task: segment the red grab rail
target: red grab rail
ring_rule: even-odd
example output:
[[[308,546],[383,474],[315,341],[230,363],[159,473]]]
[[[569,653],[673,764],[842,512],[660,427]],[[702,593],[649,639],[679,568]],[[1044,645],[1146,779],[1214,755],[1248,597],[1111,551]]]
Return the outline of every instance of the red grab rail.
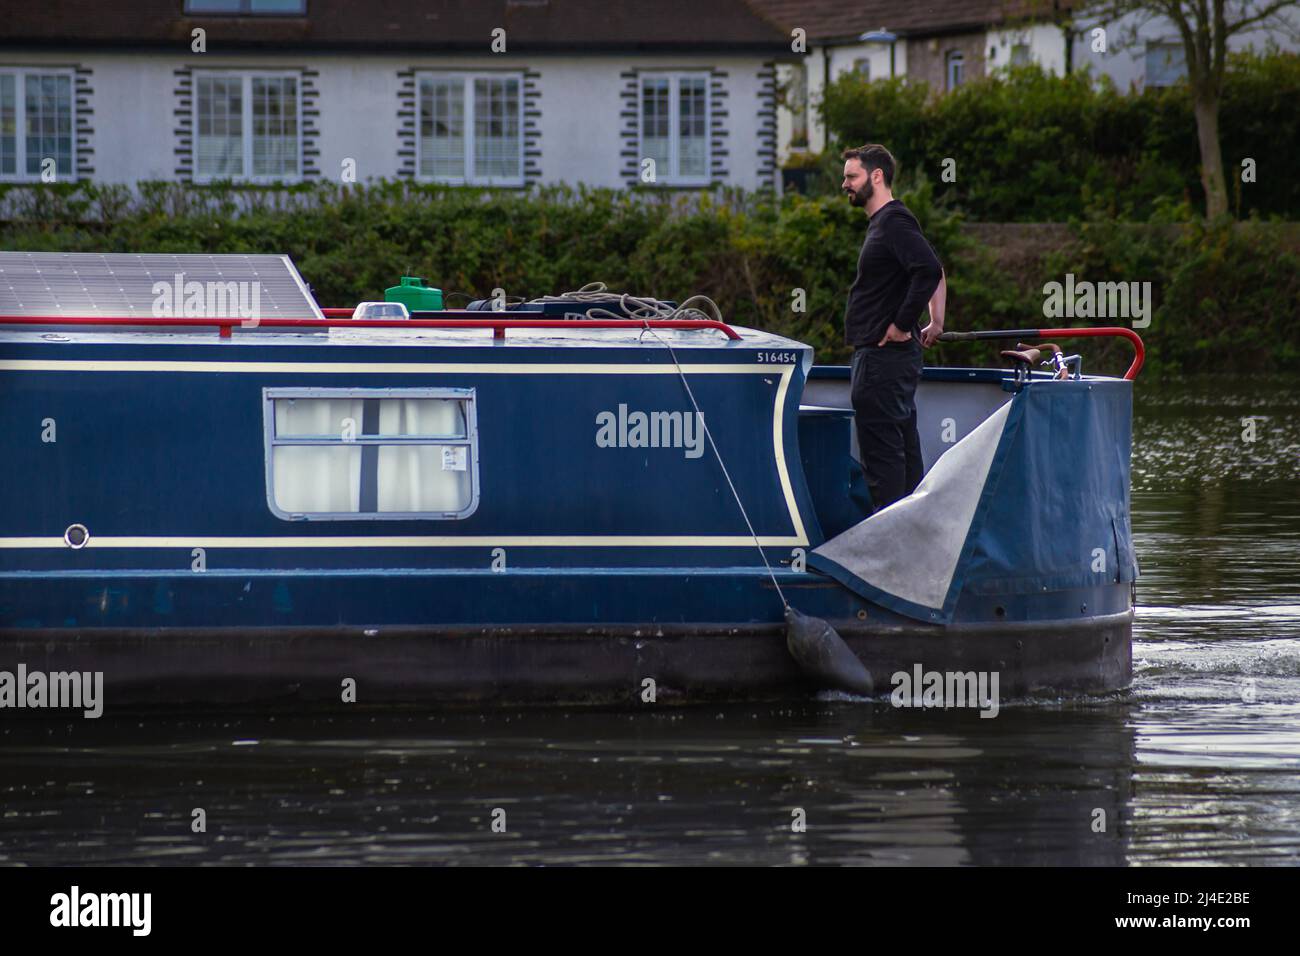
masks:
[[[555,328],[657,328],[687,330],[719,330],[732,340],[741,340],[741,335],[725,323],[706,319],[594,320],[480,318],[478,313],[465,313],[475,317],[463,319],[370,319],[354,320],[344,317],[352,314],[352,309],[323,309],[326,319],[275,318],[253,319],[230,318],[99,316],[24,316],[0,315],[0,325],[59,325],[171,327],[180,326],[217,327],[222,337],[230,337],[236,327],[319,328],[492,328],[495,338],[504,338],[506,329]]]
[[[1135,352],[1133,361],[1123,377],[1126,381],[1135,379],[1143,366],[1145,358],[1145,347],[1140,337],[1131,329],[1120,327],[1088,327],[1081,328],[1003,330],[960,332],[946,332],[940,335],[940,341],[966,341],[988,339],[1017,339],[1021,340],[1036,339],[1081,337],[1120,337],[1130,340]]]

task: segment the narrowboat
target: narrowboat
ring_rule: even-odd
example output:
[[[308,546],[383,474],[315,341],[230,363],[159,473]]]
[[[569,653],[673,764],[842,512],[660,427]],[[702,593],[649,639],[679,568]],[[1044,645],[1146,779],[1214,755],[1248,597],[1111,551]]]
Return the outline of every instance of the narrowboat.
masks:
[[[1083,374],[1076,355],[1045,372],[1031,368],[1032,353],[1011,351],[1016,368],[925,368],[917,400],[926,476],[915,494],[873,514],[859,463],[846,368],[815,365],[809,345],[756,329],[733,327],[694,300],[679,305],[590,291],[511,304],[477,302],[464,309],[321,309],[287,256],[75,254],[0,252],[0,671],[102,672],[107,705],[281,702],[438,705],[471,702],[654,702],[806,695],[822,683],[787,648],[786,607],[827,622],[884,697],[900,671],[997,672],[1003,697],[1108,693],[1130,681],[1135,560],[1128,517],[1132,382],[1141,363],[1141,341],[1125,328],[969,333],[1026,339],[1122,334],[1139,352],[1124,378]]]

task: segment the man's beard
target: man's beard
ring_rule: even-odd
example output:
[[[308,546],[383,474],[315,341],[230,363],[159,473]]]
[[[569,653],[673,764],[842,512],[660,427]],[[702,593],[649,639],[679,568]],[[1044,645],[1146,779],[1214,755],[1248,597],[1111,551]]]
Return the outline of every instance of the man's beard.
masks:
[[[864,207],[872,198],[874,194],[874,187],[870,179],[868,179],[863,189],[849,193],[850,202],[853,207]]]

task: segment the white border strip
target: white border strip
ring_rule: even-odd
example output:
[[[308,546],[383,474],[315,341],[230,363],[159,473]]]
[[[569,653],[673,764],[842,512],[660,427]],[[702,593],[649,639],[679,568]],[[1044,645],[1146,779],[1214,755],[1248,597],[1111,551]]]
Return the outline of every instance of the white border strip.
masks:
[[[671,547],[688,546],[717,547],[736,547],[753,546],[755,540],[747,535],[733,536],[542,535],[538,536],[503,535],[499,536],[478,535],[474,536],[318,536],[252,537],[146,537],[142,536],[92,537],[83,548],[203,548],[207,549],[236,548],[454,547],[530,546],[549,547],[621,547],[647,545]],[[68,548],[62,537],[0,537],[0,548]],[[763,546],[806,545],[806,541],[800,536],[758,537]]]
[[[159,361],[43,360],[9,359],[0,361],[0,371],[101,372],[261,373],[272,372],[298,372],[312,374],[378,374],[389,373],[412,374],[457,373],[490,374],[678,374],[675,365],[619,364],[505,363],[419,363],[403,362],[381,363],[311,363],[232,361]],[[776,374],[778,367],[787,378],[793,371],[793,364],[772,365],[693,364],[681,366],[686,373],[741,374]]]

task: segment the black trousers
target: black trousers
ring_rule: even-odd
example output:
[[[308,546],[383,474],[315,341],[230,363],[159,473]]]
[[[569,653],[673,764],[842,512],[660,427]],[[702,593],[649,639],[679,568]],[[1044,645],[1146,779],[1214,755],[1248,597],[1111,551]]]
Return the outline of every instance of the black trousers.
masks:
[[[924,475],[915,404],[915,393],[923,365],[923,349],[915,338],[906,343],[859,347],[853,354],[851,369],[851,395],[861,459],[874,508],[878,510],[912,493]]]

